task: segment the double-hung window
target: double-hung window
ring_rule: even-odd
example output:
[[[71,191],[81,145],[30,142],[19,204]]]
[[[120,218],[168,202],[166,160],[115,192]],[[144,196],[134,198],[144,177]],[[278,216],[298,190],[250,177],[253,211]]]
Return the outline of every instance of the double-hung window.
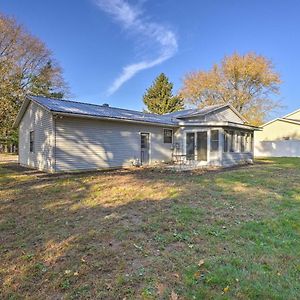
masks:
[[[164,129],[164,143],[168,143],[172,144],[173,142],[173,130],[171,129]]]

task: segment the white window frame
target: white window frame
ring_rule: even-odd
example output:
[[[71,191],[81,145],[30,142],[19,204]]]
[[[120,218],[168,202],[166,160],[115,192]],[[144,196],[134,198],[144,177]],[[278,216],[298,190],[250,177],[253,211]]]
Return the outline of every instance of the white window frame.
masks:
[[[163,128],[163,143],[166,144],[170,144],[172,145],[174,141],[174,133],[173,129],[169,128]],[[172,132],[171,139],[171,143],[167,142],[165,142],[165,130],[168,130]]]

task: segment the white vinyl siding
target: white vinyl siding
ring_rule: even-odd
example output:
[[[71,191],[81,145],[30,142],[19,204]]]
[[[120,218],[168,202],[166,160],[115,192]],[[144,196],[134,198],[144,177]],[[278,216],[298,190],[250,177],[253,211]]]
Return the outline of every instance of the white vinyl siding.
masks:
[[[131,166],[134,161],[140,160],[141,156],[141,132],[150,132],[150,163],[165,161],[170,161],[172,157],[172,144],[164,144],[163,138],[164,128],[159,126],[136,124],[114,121],[97,120],[85,118],[64,117],[55,119],[56,127],[56,148],[55,152],[56,160],[56,171],[83,170],[109,168]]]
[[[53,157],[54,135],[53,120],[52,115],[35,103],[31,102],[28,107],[20,123],[19,128],[19,163],[22,165],[46,171],[53,171]],[[34,151],[30,152],[30,132],[34,132],[32,134],[34,139],[33,146],[33,150]]]

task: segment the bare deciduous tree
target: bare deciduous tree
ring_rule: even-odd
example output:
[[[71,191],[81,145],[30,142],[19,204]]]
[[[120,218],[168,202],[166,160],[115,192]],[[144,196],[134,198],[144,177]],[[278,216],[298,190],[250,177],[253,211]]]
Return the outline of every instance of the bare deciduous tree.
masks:
[[[28,33],[23,26],[18,24],[14,19],[0,14],[0,144],[8,144],[15,143],[16,134],[12,127],[13,122],[20,106],[25,97],[29,93],[50,96],[54,96],[60,98],[68,91],[68,89],[62,77],[62,72],[57,63],[53,60],[51,52],[46,47],[42,41]]]

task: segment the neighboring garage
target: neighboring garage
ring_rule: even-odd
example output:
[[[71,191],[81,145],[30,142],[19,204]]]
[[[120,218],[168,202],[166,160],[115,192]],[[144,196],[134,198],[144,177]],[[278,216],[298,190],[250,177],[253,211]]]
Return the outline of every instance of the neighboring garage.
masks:
[[[265,157],[269,156],[274,157],[300,157],[300,109],[281,118],[278,118],[267,123],[261,126],[263,131],[255,132],[255,147],[254,152],[255,156],[260,156]]]

